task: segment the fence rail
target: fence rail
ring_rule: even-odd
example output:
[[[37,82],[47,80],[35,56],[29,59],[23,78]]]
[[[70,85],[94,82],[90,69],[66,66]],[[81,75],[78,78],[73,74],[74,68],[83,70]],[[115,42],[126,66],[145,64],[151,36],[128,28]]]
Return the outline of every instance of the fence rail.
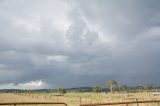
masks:
[[[17,105],[41,105],[41,104],[45,105],[50,104],[55,104],[60,105],[61,104],[67,106],[67,104],[63,102],[8,102],[10,103],[6,102],[8,103],[0,103],[0,105],[12,105],[16,106]]]
[[[137,105],[138,106],[138,104],[142,103],[155,103],[160,102],[160,100],[146,100],[142,101],[135,101],[125,102],[121,102],[107,103],[101,103],[87,104],[80,104],[80,106],[93,106],[106,105],[115,105],[126,104],[126,106],[128,106],[128,104],[137,104]]]

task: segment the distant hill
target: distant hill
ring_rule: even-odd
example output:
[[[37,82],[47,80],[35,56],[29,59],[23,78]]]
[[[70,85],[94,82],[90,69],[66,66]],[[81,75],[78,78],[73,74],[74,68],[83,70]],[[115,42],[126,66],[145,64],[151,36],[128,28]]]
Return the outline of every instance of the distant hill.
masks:
[[[93,90],[93,88],[91,87],[78,87],[74,88],[71,88],[65,89],[69,92],[92,92]],[[106,88],[102,88],[102,92],[106,92],[110,90]]]
[[[1,88],[0,93],[32,93],[30,92],[34,93],[43,92],[49,93],[53,92],[57,92],[57,89],[39,89],[29,90],[15,89],[2,89]],[[66,88],[65,90],[68,92],[92,92],[92,89],[94,88],[90,87],[77,87],[73,88]],[[102,91],[103,92],[109,91],[109,89],[103,88]]]
[[[54,93],[55,91],[55,93],[59,90],[55,89],[39,89],[29,90],[15,89],[0,89],[0,93]],[[86,92],[92,92],[92,89],[94,88],[90,87],[76,87],[74,88],[66,88],[65,90],[68,92],[83,92],[81,93]],[[138,91],[144,91],[142,90],[147,91],[145,90],[141,88],[141,89],[138,87],[128,87],[128,90],[126,91],[131,92],[138,92],[136,91],[140,92]],[[147,90],[149,91],[156,92],[160,92],[160,87],[156,87],[153,89]],[[111,91],[107,88],[102,88],[102,92],[108,92]],[[118,90],[119,89],[115,90],[118,91]]]

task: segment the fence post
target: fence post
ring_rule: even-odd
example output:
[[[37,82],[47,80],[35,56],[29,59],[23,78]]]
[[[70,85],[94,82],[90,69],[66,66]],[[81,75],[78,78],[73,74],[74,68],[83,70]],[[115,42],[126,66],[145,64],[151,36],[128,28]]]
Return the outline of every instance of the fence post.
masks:
[[[137,106],[139,106],[138,101],[138,99],[136,97]]]
[[[81,104],[81,96],[80,98],[80,106]]]
[[[52,96],[53,95],[50,95],[50,101]]]

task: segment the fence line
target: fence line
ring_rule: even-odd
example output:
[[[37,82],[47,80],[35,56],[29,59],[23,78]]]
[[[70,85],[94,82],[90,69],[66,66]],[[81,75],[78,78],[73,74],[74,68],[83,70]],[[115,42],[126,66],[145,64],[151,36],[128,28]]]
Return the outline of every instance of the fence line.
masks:
[[[120,102],[108,103],[101,103],[87,104],[80,104],[80,106],[93,106],[106,105],[115,105],[126,104],[128,106],[128,104],[133,104],[146,103],[155,103],[160,102],[160,100],[149,100],[143,101],[139,101],[135,100],[137,101],[124,102]]]
[[[67,106],[68,106],[66,103],[62,102],[8,102],[6,103],[0,103],[0,105],[12,105],[16,106],[17,105],[26,105],[39,104],[40,105],[41,104],[45,105],[50,104],[58,104],[56,105],[60,104],[59,105],[61,104]]]

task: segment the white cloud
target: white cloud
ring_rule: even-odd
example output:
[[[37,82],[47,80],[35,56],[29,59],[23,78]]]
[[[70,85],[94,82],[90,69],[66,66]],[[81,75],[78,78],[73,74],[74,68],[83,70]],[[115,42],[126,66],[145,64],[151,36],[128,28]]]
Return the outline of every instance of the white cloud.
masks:
[[[44,82],[40,80],[35,80],[37,81],[32,81],[25,83],[20,84],[18,85],[22,88],[31,88],[29,89],[33,88],[32,89],[42,88],[46,85],[45,84]]]
[[[0,69],[7,67],[5,65],[5,64],[0,64]]]
[[[0,89],[40,89],[47,88],[47,85],[44,81],[38,80],[34,81],[30,81],[25,83],[16,84],[12,83],[5,83],[0,85]]]
[[[58,55],[54,55],[56,56],[46,56],[46,57],[48,61],[52,61],[63,62],[67,60],[68,56]]]

